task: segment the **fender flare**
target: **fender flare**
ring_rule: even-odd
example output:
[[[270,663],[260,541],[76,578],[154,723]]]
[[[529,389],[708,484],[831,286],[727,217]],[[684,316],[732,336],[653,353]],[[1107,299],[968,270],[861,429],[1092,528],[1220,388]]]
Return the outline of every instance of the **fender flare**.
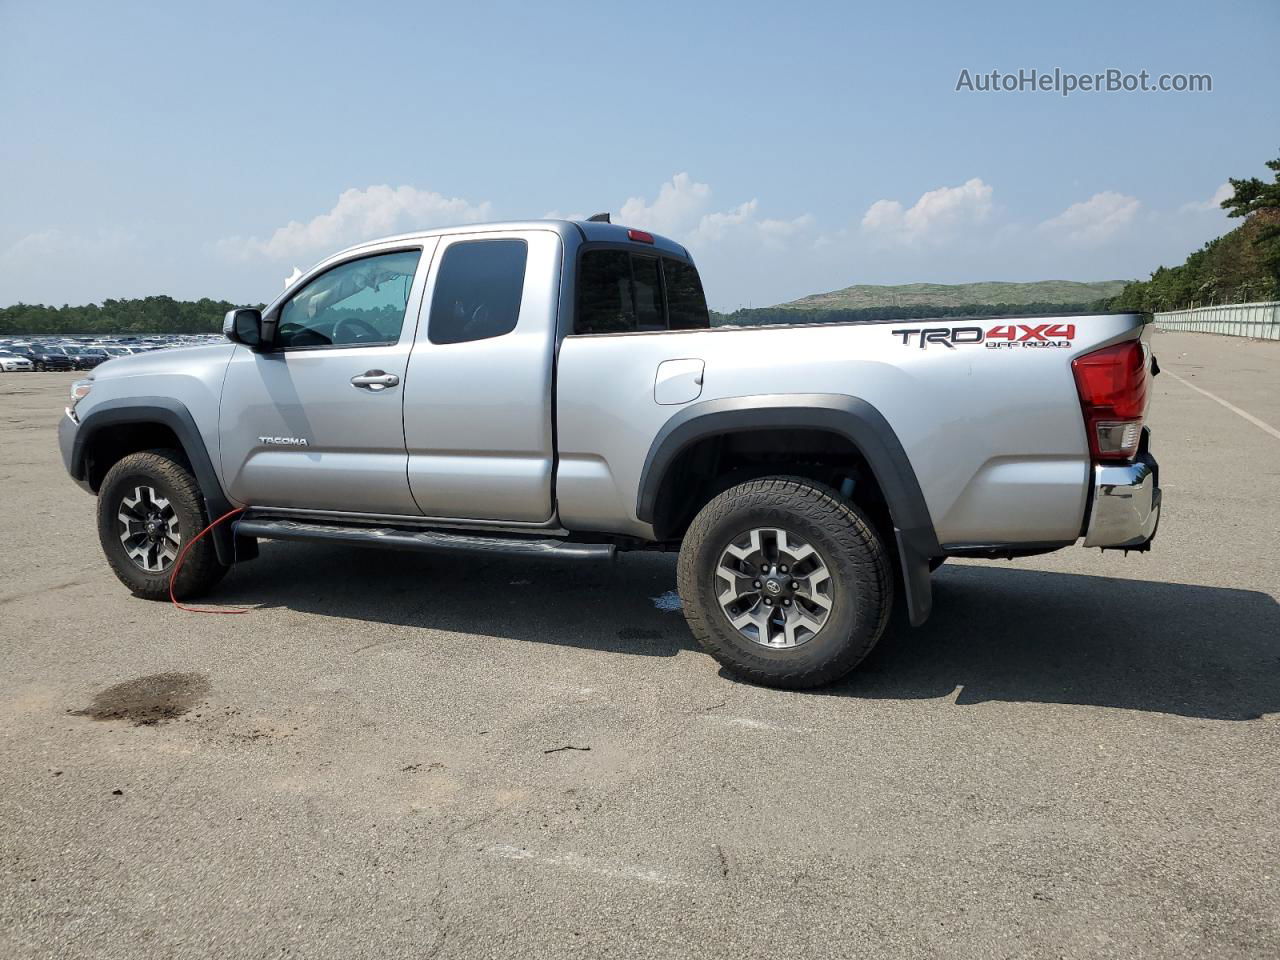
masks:
[[[667,471],[681,453],[700,440],[711,436],[765,429],[819,429],[835,433],[849,440],[862,453],[883,493],[889,509],[901,563],[910,620],[914,627],[924,623],[932,610],[929,558],[943,554],[915,471],[893,428],[875,406],[859,398],[833,394],[775,394],[707,400],[689,405],[670,418],[652,442],[641,473],[637,503],[637,518],[649,524],[654,521],[658,495]]]
[[[134,398],[106,400],[96,405],[82,418],[74,439],[69,459],[68,469],[74,479],[86,482],[88,478],[87,454],[96,435],[111,427],[133,424],[160,424],[173,431],[190,465],[205,500],[207,514],[212,521],[232,509],[233,505],[225,494],[202,436],[189,410],[179,400],[162,396],[145,396]],[[213,540],[219,561],[231,565],[238,559],[246,559],[251,549],[237,549],[236,539],[229,525],[221,525],[208,535]]]

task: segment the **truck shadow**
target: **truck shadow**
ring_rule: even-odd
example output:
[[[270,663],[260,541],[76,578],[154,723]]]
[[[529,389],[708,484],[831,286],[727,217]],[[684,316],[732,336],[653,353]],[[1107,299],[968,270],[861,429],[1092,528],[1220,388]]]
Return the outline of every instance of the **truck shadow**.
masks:
[[[1003,565],[948,565],[935,575],[934,613],[927,625],[913,630],[898,616],[872,655],[845,680],[811,695],[893,700],[951,698],[960,706],[995,701],[1096,705],[1210,719],[1245,720],[1280,711],[1280,604],[1258,591],[1027,570]],[[678,610],[662,609],[675,585],[674,556],[630,553],[613,565],[489,557],[457,559],[433,555],[266,542],[261,559],[236,570],[227,582],[226,602],[285,608],[318,615],[469,634],[483,657],[484,637],[499,637],[628,655],[669,657],[697,648]]]
[[[913,630],[899,618],[862,666],[839,684],[817,693],[873,699],[923,699],[955,696],[957,706],[991,702],[1041,702],[1114,707],[1207,719],[1245,720],[1280,711],[1280,607],[1272,597],[1258,591],[1122,579],[992,566],[948,565],[934,575],[934,612],[928,624]]]
[[[219,594],[229,605],[247,603],[265,609],[280,607],[310,614],[461,633],[474,636],[479,656],[486,636],[553,644],[627,655],[671,657],[683,650],[698,649],[678,608],[664,609],[675,597],[663,598],[674,589],[674,556],[661,554],[628,554],[611,563],[471,555],[461,557],[333,545],[263,542],[261,558],[234,569]]]

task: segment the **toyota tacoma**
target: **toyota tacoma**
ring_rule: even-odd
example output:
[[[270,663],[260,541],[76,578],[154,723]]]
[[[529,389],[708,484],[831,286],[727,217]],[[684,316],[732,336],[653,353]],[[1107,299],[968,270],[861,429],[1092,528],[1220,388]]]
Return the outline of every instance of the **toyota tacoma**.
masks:
[[[678,550],[678,590],[692,634],[728,671],[755,682],[786,687],[821,686],[852,670],[878,642],[898,598],[912,625],[931,614],[931,571],[947,557],[1014,558],[1073,545],[1146,551],[1159,521],[1160,490],[1145,417],[1154,362],[1141,315],[1110,314],[712,327],[693,258],[678,242],[601,219],[532,221],[431,230],[360,244],[311,267],[264,309],[234,309],[225,318],[225,344],[115,358],[75,385],[59,434],[69,475],[98,497],[98,534],[108,562],[125,586],[144,598],[192,597],[211,588],[234,563],[255,557],[259,539],[337,542],[408,549],[590,559],[632,549]]]

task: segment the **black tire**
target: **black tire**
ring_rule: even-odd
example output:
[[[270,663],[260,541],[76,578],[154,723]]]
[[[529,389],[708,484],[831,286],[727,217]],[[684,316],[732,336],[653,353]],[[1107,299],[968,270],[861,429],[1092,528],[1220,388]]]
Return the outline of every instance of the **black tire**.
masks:
[[[890,555],[867,515],[830,488],[803,478],[774,476],[743,483],[715,497],[697,516],[686,533],[679,556],[678,586],[689,628],[701,645],[733,675],[766,686],[796,689],[818,687],[835,681],[857,666],[873,648],[886,629],[893,603],[894,580]],[[820,629],[803,642],[788,648],[772,648],[747,637],[732,625],[718,599],[716,570],[723,552],[731,542],[755,528],[773,526],[787,531],[815,548],[826,565],[832,581],[831,609]]]
[[[157,449],[130,454],[118,461],[108,472],[99,489],[97,517],[99,538],[107,559],[116,576],[137,596],[153,600],[168,600],[173,561],[161,570],[149,572],[134,562],[120,539],[121,525],[118,515],[126,499],[132,496],[140,484],[149,486],[170,503],[177,521],[182,546],[186,546],[209,522],[202,494],[182,455],[175,450]],[[207,536],[187,550],[174,586],[174,595],[180,600],[203,594],[221,580],[229,568],[218,561],[213,541]]]

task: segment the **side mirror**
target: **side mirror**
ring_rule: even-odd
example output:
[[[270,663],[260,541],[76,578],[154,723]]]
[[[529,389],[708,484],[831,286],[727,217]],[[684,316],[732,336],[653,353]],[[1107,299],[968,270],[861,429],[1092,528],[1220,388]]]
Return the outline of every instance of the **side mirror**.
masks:
[[[227,339],[244,345],[255,351],[262,349],[264,344],[262,315],[260,310],[253,308],[237,308],[227,312],[224,319],[223,334]]]

